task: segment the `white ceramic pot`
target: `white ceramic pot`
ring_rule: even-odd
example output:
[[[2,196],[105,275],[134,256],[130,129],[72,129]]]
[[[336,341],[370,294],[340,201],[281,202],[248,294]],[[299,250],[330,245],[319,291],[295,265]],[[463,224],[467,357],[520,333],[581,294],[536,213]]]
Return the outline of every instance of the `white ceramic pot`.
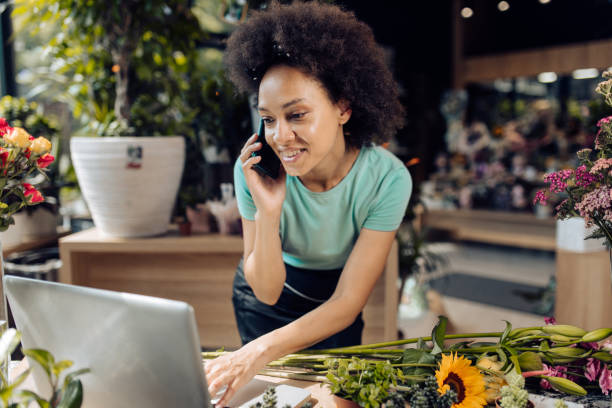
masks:
[[[95,225],[103,234],[118,237],[137,237],[159,235],[167,231],[183,171],[185,156],[185,148],[184,137],[104,137],[100,138],[78,137],[71,138],[71,155],[81,190],[91,213]]]

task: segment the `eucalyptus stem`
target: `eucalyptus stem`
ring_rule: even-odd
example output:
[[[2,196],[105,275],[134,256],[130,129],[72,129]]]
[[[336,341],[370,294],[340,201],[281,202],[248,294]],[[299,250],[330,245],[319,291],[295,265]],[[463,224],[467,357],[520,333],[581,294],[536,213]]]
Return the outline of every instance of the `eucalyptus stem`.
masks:
[[[427,341],[432,341],[431,335],[427,337],[421,337],[385,342],[351,346],[340,348],[318,350],[319,352],[326,353],[332,351],[345,350],[352,353],[354,350],[382,348],[416,343],[420,340]],[[503,332],[491,332],[487,333],[478,333],[456,334],[445,335],[445,340],[450,339],[475,338],[492,337],[500,337]],[[313,350],[304,350],[307,351],[315,351]]]
[[[306,381],[315,382],[327,382],[327,378],[323,376],[317,375],[301,374],[284,372],[265,369],[259,371],[260,375],[270,376],[274,377],[290,379]]]

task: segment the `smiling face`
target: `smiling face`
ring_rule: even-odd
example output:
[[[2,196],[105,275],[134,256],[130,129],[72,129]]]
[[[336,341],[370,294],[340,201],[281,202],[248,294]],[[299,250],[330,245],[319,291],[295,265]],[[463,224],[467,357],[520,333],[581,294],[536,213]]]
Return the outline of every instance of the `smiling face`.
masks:
[[[297,69],[281,65],[270,68],[263,77],[259,87],[258,104],[259,112],[265,123],[265,134],[266,140],[280,158],[285,170],[289,175],[302,177],[310,175],[320,179],[333,176],[339,163],[345,156],[347,151],[342,126],[349,120],[351,112],[344,103],[334,104],[320,82]]]

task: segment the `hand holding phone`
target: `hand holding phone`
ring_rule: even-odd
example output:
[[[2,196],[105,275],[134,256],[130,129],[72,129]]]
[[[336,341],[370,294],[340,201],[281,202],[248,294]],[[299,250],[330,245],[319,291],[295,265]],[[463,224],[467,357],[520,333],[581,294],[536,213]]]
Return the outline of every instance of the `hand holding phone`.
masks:
[[[281,164],[280,160],[274,151],[265,140],[265,131],[264,122],[261,118],[258,133],[257,132],[258,137],[257,141],[261,143],[262,146],[260,150],[253,152],[251,156],[261,156],[261,160],[257,164],[253,165],[253,168],[258,171],[261,175],[268,176],[274,179],[278,178]]]

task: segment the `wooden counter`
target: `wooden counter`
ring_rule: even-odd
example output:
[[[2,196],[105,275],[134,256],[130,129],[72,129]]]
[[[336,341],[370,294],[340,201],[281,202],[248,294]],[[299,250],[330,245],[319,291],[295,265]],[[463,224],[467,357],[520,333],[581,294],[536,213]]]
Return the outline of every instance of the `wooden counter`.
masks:
[[[541,219],[532,214],[481,210],[431,210],[423,213],[423,223],[425,227],[432,229],[446,231],[450,234],[450,238],[460,241],[469,241],[518,247],[551,251],[556,250],[556,240],[555,236],[556,222],[553,218]]]
[[[238,348],[240,343],[231,301],[234,272],[242,254],[242,238],[238,236],[228,236],[212,234],[183,237],[174,231],[158,237],[129,239],[105,237],[94,228],[64,237],[59,241],[60,255],[63,265],[59,273],[59,282],[185,301],[194,307],[201,344],[205,348],[225,347],[229,349]],[[365,324],[363,342],[376,342],[397,339],[397,306],[398,246],[394,243],[383,275],[377,284],[364,310]]]

